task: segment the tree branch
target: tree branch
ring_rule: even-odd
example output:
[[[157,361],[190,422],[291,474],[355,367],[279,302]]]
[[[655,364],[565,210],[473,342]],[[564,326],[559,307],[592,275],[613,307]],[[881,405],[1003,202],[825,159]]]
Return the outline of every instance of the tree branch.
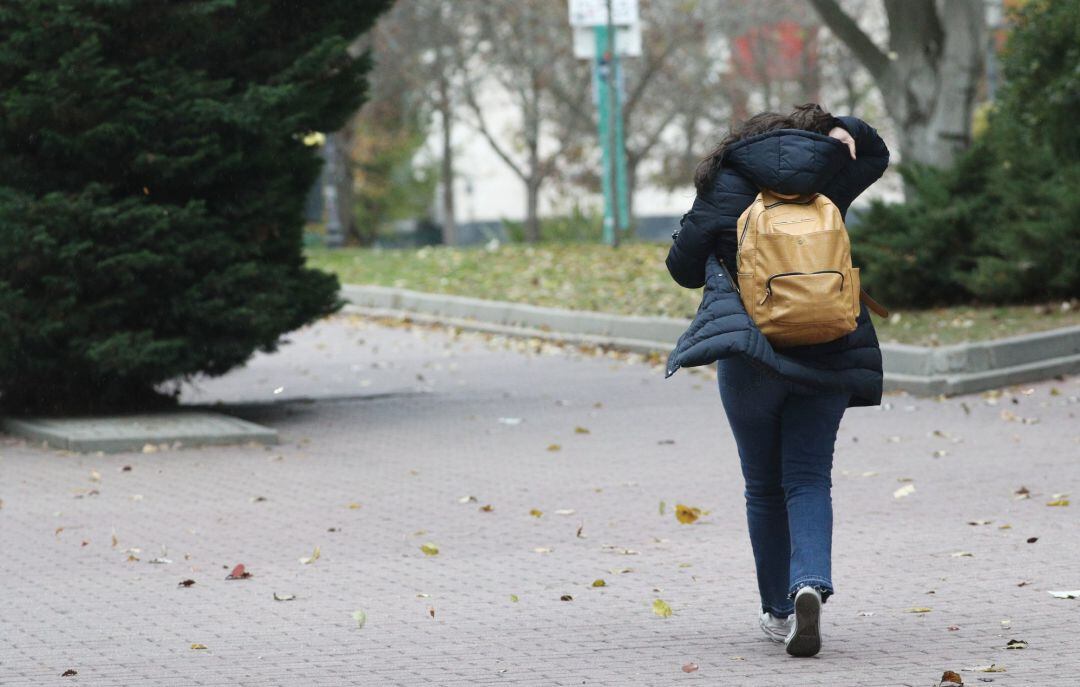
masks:
[[[839,5],[837,0],[809,0],[825,24],[851,51],[877,81],[884,82],[891,70],[891,61],[844,10]]]

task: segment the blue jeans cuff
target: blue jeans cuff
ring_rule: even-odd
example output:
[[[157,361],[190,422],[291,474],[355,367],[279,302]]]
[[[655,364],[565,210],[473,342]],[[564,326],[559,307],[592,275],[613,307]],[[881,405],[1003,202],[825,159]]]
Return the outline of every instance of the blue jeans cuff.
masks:
[[[794,604],[788,604],[781,608],[776,607],[763,604],[762,607],[762,612],[767,612],[779,619],[784,619],[791,615],[794,611]]]
[[[806,586],[812,587],[818,590],[822,597],[823,604],[826,599],[834,593],[833,587],[831,581],[820,577],[804,577],[792,583],[788,597],[793,600],[799,589]]]

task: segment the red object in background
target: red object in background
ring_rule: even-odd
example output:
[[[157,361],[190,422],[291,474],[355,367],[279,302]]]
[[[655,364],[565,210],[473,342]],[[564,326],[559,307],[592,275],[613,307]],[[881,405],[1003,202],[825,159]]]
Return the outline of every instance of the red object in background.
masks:
[[[244,564],[237,564],[232,571],[226,578],[226,580],[247,579],[251,577],[251,573],[246,571]]]
[[[808,71],[815,70],[818,58],[817,27],[804,27],[791,20],[784,20],[756,27],[734,39],[732,47],[733,71],[741,78],[751,82],[800,80]]]

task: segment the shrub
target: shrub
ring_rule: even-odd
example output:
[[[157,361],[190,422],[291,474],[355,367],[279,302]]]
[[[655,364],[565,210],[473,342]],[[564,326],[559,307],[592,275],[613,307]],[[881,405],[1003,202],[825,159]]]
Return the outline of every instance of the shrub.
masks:
[[[281,335],[337,309],[336,278],[304,267],[301,251],[302,203],[321,166],[316,150],[302,144],[304,134],[337,129],[362,101],[368,60],[348,53],[350,39],[367,28],[386,3],[344,0],[305,4],[278,0],[192,0],[148,5],[138,0],[69,3],[59,0],[23,0],[0,7],[0,186],[0,399],[8,410],[61,411],[135,407],[171,396],[157,393],[163,383],[200,373],[218,375],[245,362],[255,350],[273,351]]]

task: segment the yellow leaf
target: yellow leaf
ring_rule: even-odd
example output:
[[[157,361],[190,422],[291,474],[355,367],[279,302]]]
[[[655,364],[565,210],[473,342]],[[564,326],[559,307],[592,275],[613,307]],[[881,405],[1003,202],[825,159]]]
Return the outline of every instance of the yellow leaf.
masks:
[[[605,580],[599,578],[595,580],[594,580],[592,584],[593,587],[603,587],[607,586]]]
[[[534,508],[529,511],[530,515],[537,518],[541,517],[543,513],[538,509]]]
[[[665,514],[666,508],[666,503],[663,499],[659,503],[659,515],[662,516]]]
[[[577,426],[576,428],[575,426],[575,433],[580,434],[590,434],[590,430],[586,428],[581,426]]]
[[[429,542],[421,545],[420,549],[425,555],[432,556],[439,554],[439,548],[434,544]]]
[[[673,612],[671,608],[667,603],[660,599],[656,599],[652,604],[652,609],[653,613],[663,618],[666,618],[671,616]]]
[[[696,521],[701,516],[701,509],[699,508],[687,506],[683,504],[676,504],[676,517],[681,524],[690,524]]]
[[[208,648],[206,645],[199,643],[194,643],[189,647],[193,650],[205,650]]]
[[[350,509],[356,510],[361,508],[361,504],[360,503],[352,502],[347,505],[347,508]]]
[[[510,600],[515,603],[519,601],[519,597],[515,594],[511,594],[510,596]]]
[[[905,610],[905,612],[910,613],[918,613],[916,614],[928,613],[932,611],[932,609],[927,607],[913,607]]]
[[[1046,506],[1057,507],[1064,507],[1070,505],[1070,501],[1066,498],[1062,498],[1047,502]]]
[[[906,484],[906,485],[894,491],[893,496],[897,499],[906,497],[915,492],[915,486],[912,484]]]
[[[320,547],[317,545],[314,549],[312,555],[309,557],[303,557],[299,559],[300,563],[305,564],[309,564],[313,563],[320,558],[321,554]]]
[[[550,452],[556,452],[561,450],[561,445],[553,443],[553,444],[548,445],[548,446],[546,450]]]

